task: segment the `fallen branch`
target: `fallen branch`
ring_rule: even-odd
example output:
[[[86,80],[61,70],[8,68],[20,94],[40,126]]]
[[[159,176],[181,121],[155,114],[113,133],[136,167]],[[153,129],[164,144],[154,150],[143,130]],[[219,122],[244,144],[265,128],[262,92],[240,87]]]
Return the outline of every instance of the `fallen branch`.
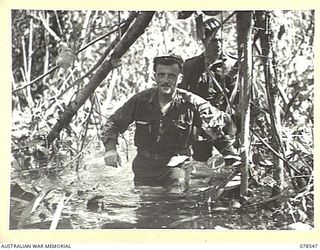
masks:
[[[293,198],[295,196],[295,192],[294,194],[287,192],[289,191],[289,187],[285,189],[281,192],[281,193],[277,195],[255,203],[249,204],[244,205],[243,208],[256,206],[263,205],[276,201],[280,201],[281,200],[282,202],[286,201],[290,198]]]
[[[17,229],[21,229],[25,224],[26,221],[39,205],[44,198],[52,191],[56,188],[51,188],[49,189],[43,190],[38,196],[33,199],[23,211],[21,214],[21,218],[17,226]]]
[[[277,195],[266,199],[259,202],[254,203],[250,204],[247,204],[243,206],[244,208],[249,207],[257,206],[260,205],[264,205],[273,202],[277,201],[283,203],[281,202],[285,202],[291,199],[295,199],[305,195],[307,195],[310,193],[309,189],[311,188],[307,186],[308,187],[304,187],[296,191],[290,192],[290,187],[288,187],[281,192],[281,193]]]
[[[225,190],[226,185],[239,173],[239,170],[235,170],[235,171],[221,181],[221,182],[211,186],[207,189],[202,192],[201,199],[203,199],[203,195],[206,199],[206,200],[211,199],[211,203],[213,203],[217,202],[220,197]]]
[[[57,226],[60,219],[61,214],[64,206],[65,193],[64,191],[61,199],[57,206],[56,210],[52,219],[51,225],[50,226],[50,230],[55,230]]]

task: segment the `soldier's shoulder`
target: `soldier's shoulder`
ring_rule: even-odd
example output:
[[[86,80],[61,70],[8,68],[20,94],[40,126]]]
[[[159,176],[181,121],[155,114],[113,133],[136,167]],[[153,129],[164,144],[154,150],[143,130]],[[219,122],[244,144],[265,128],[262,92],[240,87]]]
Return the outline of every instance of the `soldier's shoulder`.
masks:
[[[155,93],[156,92],[156,88],[152,87],[154,88],[149,88],[139,92],[132,97],[134,98],[139,102],[147,101],[150,100]]]
[[[184,100],[193,104],[197,104],[201,103],[206,102],[206,100],[199,96],[191,92],[184,89],[179,88],[177,89],[179,94],[182,98]]]
[[[187,66],[193,64],[197,64],[203,62],[204,62],[204,55],[203,53],[197,56],[186,59],[184,63],[184,66]]]

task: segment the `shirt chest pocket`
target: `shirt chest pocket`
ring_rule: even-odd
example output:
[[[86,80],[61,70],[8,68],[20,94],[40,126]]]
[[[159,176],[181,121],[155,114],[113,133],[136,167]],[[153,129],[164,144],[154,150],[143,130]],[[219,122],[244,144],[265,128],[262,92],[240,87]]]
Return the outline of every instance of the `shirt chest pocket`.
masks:
[[[185,138],[190,133],[191,125],[188,121],[182,120],[174,120],[173,123],[174,127],[176,131],[176,132],[180,138],[181,139]]]
[[[157,130],[157,122],[154,120],[136,120],[136,131],[137,135],[142,136],[154,136]]]
[[[182,112],[177,115],[176,119],[173,119],[172,121],[175,132],[176,131],[178,138],[179,142],[184,144],[188,144],[190,137],[193,132],[193,112],[190,110],[188,109],[184,112]]]

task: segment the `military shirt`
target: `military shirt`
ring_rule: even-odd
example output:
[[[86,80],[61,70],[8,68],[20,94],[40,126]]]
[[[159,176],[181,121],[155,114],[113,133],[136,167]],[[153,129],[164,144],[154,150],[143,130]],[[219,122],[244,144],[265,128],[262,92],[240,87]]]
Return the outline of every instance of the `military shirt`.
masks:
[[[192,93],[182,89],[177,88],[176,92],[167,111],[163,114],[160,107],[156,88],[150,88],[139,93],[130,98],[126,103],[107,119],[102,139],[105,146],[115,141],[118,137],[119,133],[123,133],[131,123],[135,122],[136,127],[134,139],[135,146],[141,149],[160,154],[173,154],[187,148],[194,142],[196,133],[203,131],[213,139],[221,137],[227,134],[233,133],[234,126],[229,116],[225,113],[212,106],[208,101]]]

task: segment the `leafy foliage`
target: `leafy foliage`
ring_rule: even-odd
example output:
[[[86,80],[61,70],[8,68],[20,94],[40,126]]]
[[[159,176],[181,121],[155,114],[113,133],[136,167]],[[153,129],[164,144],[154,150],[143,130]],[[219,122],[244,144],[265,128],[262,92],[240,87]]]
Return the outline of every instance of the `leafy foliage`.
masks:
[[[206,11],[175,12],[171,11],[157,12],[145,33],[131,46],[129,51],[121,58],[121,65],[112,71],[81,108],[71,123],[66,125],[59,138],[49,147],[46,141],[46,137],[68,104],[87,83],[94,71],[77,82],[76,80],[85,75],[101,57],[109,44],[120,36],[119,27],[131,13],[126,11],[68,11],[36,10],[12,10],[12,17],[12,157],[12,180],[18,182],[37,181],[44,178],[57,176],[70,166],[79,172],[83,156],[92,152],[91,143],[96,145],[101,125],[109,114],[131,96],[153,84],[152,60],[154,56],[170,52],[180,54],[185,59],[202,53],[203,47],[199,40],[199,18],[206,19],[213,17],[219,21],[227,20],[222,27],[223,51],[237,58],[237,44],[236,23],[231,11],[214,12]],[[251,112],[251,128],[259,137],[251,134],[251,155],[250,168],[252,179],[247,204],[249,208],[246,219],[259,216],[254,214],[261,205],[275,205],[268,213],[275,217],[294,222],[300,221],[313,223],[313,149],[314,55],[314,11],[271,11],[271,57],[270,59],[272,74],[276,76],[273,88],[273,94],[278,97],[279,105],[280,136],[284,149],[284,153],[276,152],[283,158],[286,168],[287,193],[278,194],[277,199],[269,200],[276,182],[273,176],[274,164],[273,152],[268,145],[272,145],[271,112],[267,97],[261,52],[262,48],[255,40],[253,60],[253,82]],[[74,58],[74,63],[67,63],[65,68],[58,67],[61,46],[65,46]],[[57,204],[67,197],[56,191],[51,193],[52,204]],[[29,204],[21,221],[25,222],[34,207]],[[125,138],[120,143],[124,155],[130,146]],[[24,184],[22,187],[30,191],[36,184]],[[283,208],[278,209],[273,202],[281,200]],[[257,229],[262,220],[258,219],[253,228]],[[270,225],[265,224],[263,228],[274,228],[276,223]],[[132,129],[124,136],[132,139]],[[37,79],[52,68],[51,73]],[[229,228],[240,228],[236,223]],[[34,196],[39,198],[46,190]],[[42,196],[41,200],[48,202],[48,198]],[[54,215],[54,211],[49,215],[45,212],[47,218]],[[198,218],[198,223],[202,223],[204,218]],[[255,29],[253,36],[260,30]],[[211,204],[213,211],[216,204]]]

